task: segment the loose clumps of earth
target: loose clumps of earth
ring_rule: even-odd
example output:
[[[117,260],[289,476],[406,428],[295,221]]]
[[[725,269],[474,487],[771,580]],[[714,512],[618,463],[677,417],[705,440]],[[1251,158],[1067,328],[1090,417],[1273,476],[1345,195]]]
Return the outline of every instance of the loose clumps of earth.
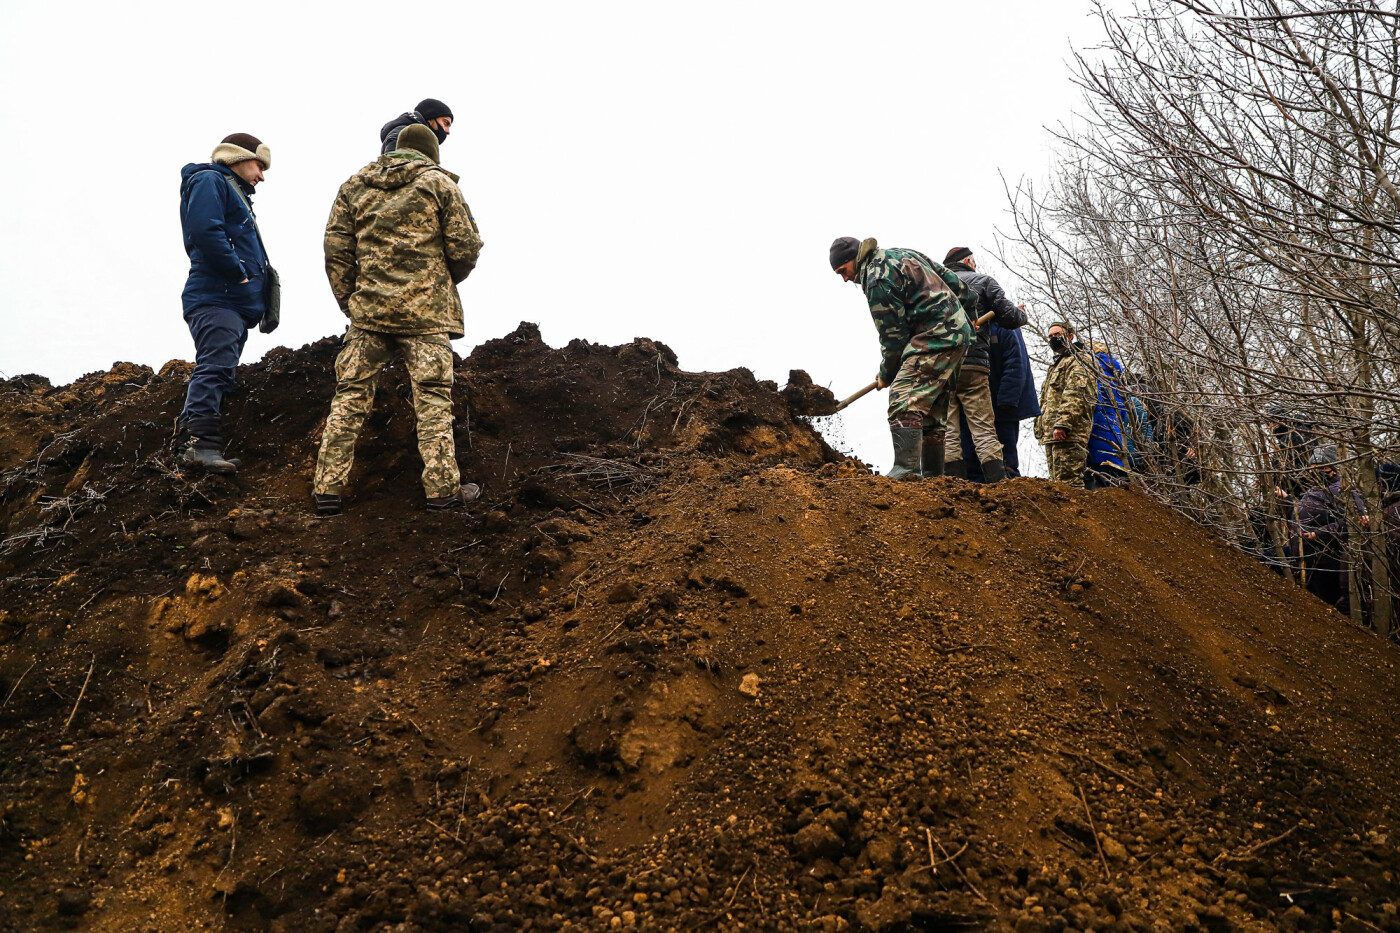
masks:
[[[1393,699],[1400,691],[1393,650],[1180,516],[1128,489],[1087,494],[1029,478],[982,488],[949,478],[896,484],[841,456],[800,416],[829,413],[835,400],[798,370],[783,390],[743,370],[689,374],[662,343],[549,346],[528,323],[458,363],[456,444],[464,478],[484,485],[484,498],[465,513],[425,514],[403,370],[386,371],[341,517],[312,517],[308,481],[334,380],[332,339],[242,366],[227,424],[244,467],[233,478],[180,473],[167,447],[187,368],[122,365],[61,388],[33,375],[0,382],[0,860],[0,929],[118,931],[471,931],[1400,930]]]

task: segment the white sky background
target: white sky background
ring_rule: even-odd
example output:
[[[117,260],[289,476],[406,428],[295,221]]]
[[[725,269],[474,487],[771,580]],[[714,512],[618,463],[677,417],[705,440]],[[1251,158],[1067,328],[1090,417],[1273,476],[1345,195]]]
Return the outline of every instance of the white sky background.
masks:
[[[1015,300],[1015,282],[991,261],[994,231],[1008,223],[1002,177],[1043,179],[1052,161],[1049,127],[1069,118],[1079,99],[1064,62],[1098,35],[1086,0],[827,3],[418,3],[402,10],[375,4],[4,3],[0,10],[0,173],[8,182],[0,224],[0,374],[41,373],[58,384],[122,360],[152,365],[194,355],[179,303],[187,268],[178,216],[179,172],[231,132],[252,132],[271,147],[273,165],[254,197],[262,231],[284,285],[282,327],[271,337],[253,331],[243,358],[248,363],[276,345],[296,346],[345,329],[323,273],[320,239],[338,184],[377,155],[379,126],[426,96],[445,100],[457,116],[442,162],[458,175],[486,243],[477,269],[461,288],[467,323],[459,354],[530,319],[556,347],[577,336],[609,345],[645,336],[664,341],[691,371],[745,367],[782,385],[790,368],[803,368],[841,398],[874,379],[879,348],[862,294],[830,272],[826,249],[836,235],[868,236],[940,257],[953,245],[970,245]],[[882,392],[849,408],[834,441],[883,469],[891,459]],[[1044,474],[1041,451],[1023,437],[1020,454]]]

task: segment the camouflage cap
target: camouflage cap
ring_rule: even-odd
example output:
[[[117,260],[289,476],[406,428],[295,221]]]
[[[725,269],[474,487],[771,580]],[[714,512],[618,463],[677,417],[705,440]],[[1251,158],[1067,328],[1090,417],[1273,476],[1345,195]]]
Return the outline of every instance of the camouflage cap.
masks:
[[[1046,332],[1056,327],[1059,327],[1072,334],[1077,332],[1073,326],[1069,322],[1062,320],[1054,321],[1047,325]]]
[[[435,163],[439,162],[440,152],[436,136],[430,128],[421,124],[413,124],[404,128],[400,133],[397,141],[396,148],[401,149],[410,149],[425,155]]]

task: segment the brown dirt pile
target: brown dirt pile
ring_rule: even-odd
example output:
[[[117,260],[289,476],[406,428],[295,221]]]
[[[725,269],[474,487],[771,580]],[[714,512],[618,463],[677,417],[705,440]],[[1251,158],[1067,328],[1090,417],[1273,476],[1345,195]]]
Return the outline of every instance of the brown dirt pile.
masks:
[[[244,368],[230,418],[246,467],[235,479],[179,475],[162,446],[182,394],[180,368],[88,378],[63,391],[31,378],[0,389],[5,462],[0,505],[0,929],[368,931],[643,930],[1397,930],[1393,697],[1398,686],[1392,650],[1178,517],[1132,492],[1078,494],[1031,479],[985,489],[950,480],[895,485],[835,456],[776,389],[745,372],[685,374],[662,344],[546,348],[527,324],[462,362],[458,444],[465,475],[487,486],[484,503],[464,516],[423,514],[403,373],[391,368],[363,441],[347,515],[316,521],[304,505],[336,348],[329,340]]]

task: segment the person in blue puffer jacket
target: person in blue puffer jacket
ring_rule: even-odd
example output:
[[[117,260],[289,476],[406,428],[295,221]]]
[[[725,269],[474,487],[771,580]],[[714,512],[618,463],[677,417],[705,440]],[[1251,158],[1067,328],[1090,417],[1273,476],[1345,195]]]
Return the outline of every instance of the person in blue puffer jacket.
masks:
[[[250,328],[261,324],[263,332],[271,332],[278,325],[274,315],[269,315],[264,290],[270,268],[252,210],[251,195],[270,165],[270,149],[249,134],[232,134],[215,147],[209,163],[190,163],[182,169],[180,212],[185,248],[191,264],[183,294],[183,315],[195,343],[196,363],[188,384],[185,405],[178,422],[177,448],[182,465],[218,473],[234,473],[238,464],[223,457],[222,403],[235,378],[237,365]]]
[[[1095,489],[1122,484],[1128,477],[1129,449],[1127,439],[1130,407],[1123,388],[1124,378],[1122,367],[1103,343],[1093,342],[1090,348],[1099,368],[1097,398],[1093,414],[1093,426],[1089,441],[1085,477],[1086,489]]]

